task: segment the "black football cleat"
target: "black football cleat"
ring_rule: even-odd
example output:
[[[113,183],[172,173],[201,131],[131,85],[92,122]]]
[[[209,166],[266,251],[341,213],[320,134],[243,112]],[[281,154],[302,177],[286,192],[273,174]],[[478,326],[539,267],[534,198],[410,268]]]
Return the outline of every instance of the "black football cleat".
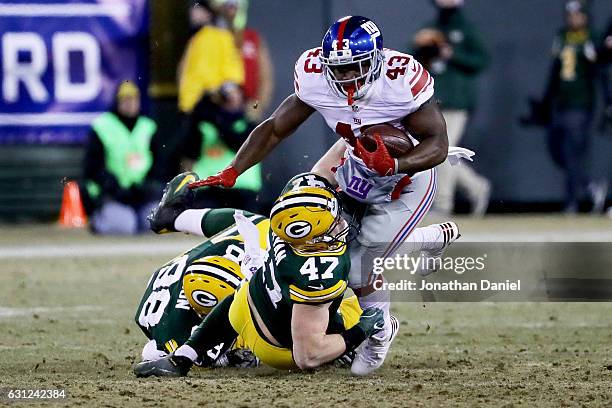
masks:
[[[150,361],[146,361],[136,364],[133,369],[136,377],[148,377],[152,376],[159,377],[185,377],[194,363],[189,358],[182,356],[176,356],[172,354],[157,360]]]
[[[235,349],[229,350],[217,359],[214,364],[215,367],[224,367],[247,368],[253,368],[258,366],[260,362],[258,358],[248,349],[241,348],[239,349]]]
[[[194,192],[187,187],[191,183],[199,179],[197,174],[193,172],[184,172],[174,177],[171,181],[167,183],[160,202],[147,218],[149,221],[150,229],[157,234],[161,234],[169,232],[175,232],[174,223],[179,214],[187,209],[192,207],[194,199]]]
[[[333,366],[337,368],[350,368],[355,357],[355,350],[346,352],[337,358],[332,362]]]

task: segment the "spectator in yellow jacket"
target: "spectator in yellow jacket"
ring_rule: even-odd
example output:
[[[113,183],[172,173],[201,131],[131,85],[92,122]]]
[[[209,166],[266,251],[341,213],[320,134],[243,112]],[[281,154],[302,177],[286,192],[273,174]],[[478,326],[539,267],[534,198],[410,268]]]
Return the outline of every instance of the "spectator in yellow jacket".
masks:
[[[232,82],[242,86],[244,81],[244,70],[240,52],[235,43],[232,31],[214,26],[214,13],[207,1],[200,0],[194,5],[198,10],[200,15],[208,16],[208,22],[205,17],[201,27],[193,36],[188,44],[179,67],[179,109],[184,113],[189,114],[197,103],[206,92],[216,91],[223,83]]]

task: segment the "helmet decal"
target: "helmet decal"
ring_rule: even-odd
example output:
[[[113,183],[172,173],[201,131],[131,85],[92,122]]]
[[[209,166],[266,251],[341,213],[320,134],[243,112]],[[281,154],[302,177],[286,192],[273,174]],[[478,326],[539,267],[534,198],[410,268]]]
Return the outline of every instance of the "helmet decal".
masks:
[[[285,228],[285,233],[290,237],[296,239],[302,238],[308,235],[312,231],[312,226],[309,222],[305,221],[296,221],[288,224]]]
[[[317,187],[333,189],[330,184],[328,180],[318,174],[309,172],[310,173],[301,173],[295,176],[290,179],[282,190],[281,195],[300,187]]]
[[[222,300],[234,292],[241,282],[244,277],[241,271],[239,264],[225,257],[216,255],[210,255],[196,260],[188,267],[183,278],[183,287],[184,295],[194,311],[201,316],[207,314]]]
[[[188,268],[188,272],[196,272],[201,275],[210,277],[215,278],[231,286],[236,287],[241,283],[241,277],[225,268],[214,265],[206,264],[200,264],[196,263]]]
[[[333,189],[325,187],[319,187],[301,186],[295,187],[291,182],[289,190],[281,194],[272,207],[270,218],[270,226],[275,235],[294,248],[302,251],[314,249],[322,250],[326,248],[341,248],[344,244],[344,235],[337,227],[342,222],[341,209],[337,195]],[[301,181],[319,182],[310,178],[311,174],[300,175]],[[298,182],[299,185],[299,179],[294,178]]]
[[[199,305],[203,307],[210,308],[214,307],[218,302],[217,297],[211,293],[203,290],[194,290],[191,296],[194,301]]]
[[[371,37],[374,42],[376,40],[375,39],[381,35],[379,28],[376,25],[373,21],[369,20],[360,25]]]

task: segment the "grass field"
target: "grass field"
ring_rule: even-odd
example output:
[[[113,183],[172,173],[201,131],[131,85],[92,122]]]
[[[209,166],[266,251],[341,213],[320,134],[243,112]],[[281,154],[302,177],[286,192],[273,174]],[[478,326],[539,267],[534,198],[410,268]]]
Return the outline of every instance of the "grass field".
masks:
[[[69,396],[57,405],[132,407],[137,406],[329,406],[333,405],[372,406],[447,406],[451,407],[496,406],[612,406],[612,303],[394,303],[393,310],[402,322],[401,330],[385,367],[369,378],[353,378],[346,370],[327,368],[311,373],[286,373],[263,367],[249,370],[224,369],[212,370],[193,370],[188,378],[170,380],[136,379],[130,371],[146,340],[133,321],[133,315],[150,273],[179,251],[198,241],[185,237],[95,238],[82,231],[64,231],[42,227],[4,227],[0,248],[0,389],[64,388]],[[545,234],[610,234],[612,223],[603,219],[537,219],[523,220],[523,228],[517,225],[517,219],[495,219],[464,222],[466,236],[499,229],[501,224],[518,233],[529,227]],[[1,398],[0,405],[19,406]]]

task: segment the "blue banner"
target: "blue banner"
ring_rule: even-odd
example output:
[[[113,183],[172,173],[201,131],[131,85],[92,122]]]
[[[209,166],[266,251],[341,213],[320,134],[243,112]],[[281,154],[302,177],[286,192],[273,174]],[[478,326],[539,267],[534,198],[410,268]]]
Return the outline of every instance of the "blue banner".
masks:
[[[81,1],[41,0],[40,4],[29,1],[0,1],[0,144],[72,144],[84,142],[91,122],[96,116],[112,107],[116,87],[123,80],[135,81],[145,96],[148,82],[148,9],[146,0],[101,0]]]

